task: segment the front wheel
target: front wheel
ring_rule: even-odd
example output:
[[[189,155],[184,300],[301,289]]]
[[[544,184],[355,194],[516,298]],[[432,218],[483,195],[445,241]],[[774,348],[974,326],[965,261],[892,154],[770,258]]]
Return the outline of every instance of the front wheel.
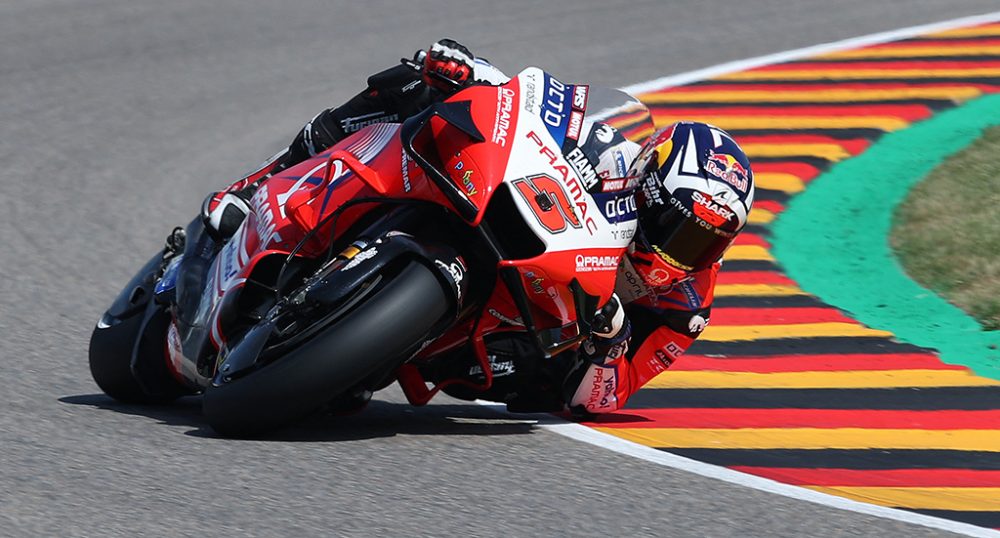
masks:
[[[157,272],[163,256],[157,253],[136,274],[101,318],[92,333],[88,350],[90,371],[94,380],[101,390],[116,400],[126,403],[160,404],[169,402],[190,392],[173,378],[168,369],[165,356],[166,335],[170,317],[167,312],[150,305]],[[138,379],[136,369],[143,374],[142,382]],[[133,353],[137,354],[137,363],[133,365]]]
[[[169,316],[157,313],[144,328],[142,324],[143,316],[139,314],[123,320],[115,320],[113,325],[107,323],[107,314],[92,332],[89,348],[89,364],[93,379],[105,394],[123,403],[158,404],[168,403],[189,392],[172,377],[167,368],[164,347]],[[144,362],[145,369],[148,373],[144,384],[137,379],[132,367],[132,353],[138,339],[138,360]]]
[[[286,424],[316,409],[375,373],[390,370],[399,364],[424,341],[452,307],[449,296],[433,271],[419,262],[412,262],[392,280],[347,316],[267,366],[219,386],[208,387],[203,398],[203,412],[212,428],[223,435],[241,437],[258,435]]]

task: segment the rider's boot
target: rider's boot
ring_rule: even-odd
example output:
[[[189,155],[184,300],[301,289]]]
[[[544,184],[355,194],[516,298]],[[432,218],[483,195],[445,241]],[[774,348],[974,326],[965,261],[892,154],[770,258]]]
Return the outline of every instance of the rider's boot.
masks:
[[[250,210],[250,201],[261,183],[274,174],[286,168],[295,162],[296,156],[292,155],[295,144],[270,158],[256,171],[237,181],[224,190],[210,194],[202,204],[201,217],[207,232],[218,242],[222,243],[231,238],[246,217]]]
[[[224,242],[233,236],[250,211],[249,201],[256,190],[257,183],[243,189],[236,191],[224,191],[211,194],[206,198],[203,204],[201,214],[207,230],[218,242]]]
[[[308,122],[297,135],[289,147],[274,155],[260,166],[258,170],[234,183],[224,190],[208,196],[202,206],[201,214],[207,230],[211,236],[221,243],[231,238],[250,211],[250,201],[259,186],[271,176],[317,154],[343,138],[344,134],[337,126],[332,115],[332,110],[326,110]]]

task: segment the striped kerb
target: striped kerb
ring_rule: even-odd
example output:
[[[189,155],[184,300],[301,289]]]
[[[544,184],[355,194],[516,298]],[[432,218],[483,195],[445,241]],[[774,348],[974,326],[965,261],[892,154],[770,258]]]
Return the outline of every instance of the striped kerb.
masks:
[[[750,69],[641,95],[659,127],[683,119],[712,123],[732,133],[752,159],[758,197],[746,230],[728,253],[719,279],[711,324],[689,353],[632,397],[624,410],[601,418],[591,427],[641,444],[748,473],[876,505],[893,507],[1000,529],[1000,382],[942,362],[933,351],[895,341],[891,333],[864,326],[805,292],[785,274],[769,250],[769,225],[791,199],[833,163],[861,154],[878,137],[1000,88],[1000,22],[955,30]],[[651,132],[630,116],[610,120],[632,139],[642,139]]]

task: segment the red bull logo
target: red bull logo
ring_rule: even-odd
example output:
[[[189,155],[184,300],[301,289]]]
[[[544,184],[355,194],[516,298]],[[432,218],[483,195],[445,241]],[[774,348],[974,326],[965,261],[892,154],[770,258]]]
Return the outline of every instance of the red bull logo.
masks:
[[[710,174],[735,187],[741,191],[746,192],[749,186],[749,172],[734,157],[728,154],[723,154],[711,152],[705,165],[705,170]]]

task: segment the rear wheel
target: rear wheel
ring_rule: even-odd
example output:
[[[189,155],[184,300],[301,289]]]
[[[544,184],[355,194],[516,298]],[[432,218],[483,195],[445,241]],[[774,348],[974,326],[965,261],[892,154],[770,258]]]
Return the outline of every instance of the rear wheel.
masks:
[[[451,308],[449,296],[432,270],[418,262],[413,262],[344,318],[334,323],[272,363],[220,386],[208,387],[203,398],[203,411],[210,425],[221,435],[242,437],[258,435],[286,424],[316,409],[373,375],[392,370],[417,348]]]

